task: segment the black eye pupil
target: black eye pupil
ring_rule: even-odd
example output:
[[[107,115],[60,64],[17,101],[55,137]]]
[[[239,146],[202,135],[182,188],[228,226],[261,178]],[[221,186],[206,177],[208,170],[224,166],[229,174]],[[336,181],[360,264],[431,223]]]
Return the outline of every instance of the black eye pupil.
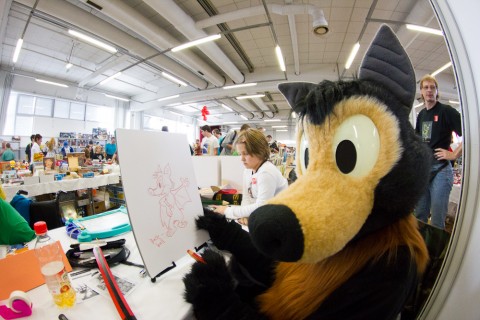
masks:
[[[335,157],[337,166],[342,173],[347,174],[353,171],[355,167],[357,160],[357,154],[356,149],[353,143],[349,140],[342,140],[338,145],[336,151]]]
[[[309,167],[308,166],[309,158],[309,148],[306,148],[304,154],[304,160],[305,168]]]

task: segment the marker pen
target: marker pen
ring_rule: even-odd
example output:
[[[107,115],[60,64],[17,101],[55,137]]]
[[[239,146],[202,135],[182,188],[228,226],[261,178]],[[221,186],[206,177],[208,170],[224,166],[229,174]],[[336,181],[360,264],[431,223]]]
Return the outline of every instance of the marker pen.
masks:
[[[199,255],[193,251],[189,249],[188,251],[187,249],[187,253],[194,259],[198,262],[206,264],[205,260]]]

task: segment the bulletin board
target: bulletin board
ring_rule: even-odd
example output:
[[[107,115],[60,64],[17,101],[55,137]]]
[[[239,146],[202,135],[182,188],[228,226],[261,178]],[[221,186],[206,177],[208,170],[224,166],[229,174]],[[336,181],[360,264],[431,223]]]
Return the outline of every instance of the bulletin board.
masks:
[[[141,256],[149,276],[153,278],[166,269],[172,266],[172,263],[184,256],[187,250],[201,246],[209,237],[207,233],[196,229],[195,218],[203,213],[191,156],[189,151],[187,137],[183,134],[122,129],[117,129],[115,133],[119,158],[121,162],[121,174],[128,211],[133,233]]]

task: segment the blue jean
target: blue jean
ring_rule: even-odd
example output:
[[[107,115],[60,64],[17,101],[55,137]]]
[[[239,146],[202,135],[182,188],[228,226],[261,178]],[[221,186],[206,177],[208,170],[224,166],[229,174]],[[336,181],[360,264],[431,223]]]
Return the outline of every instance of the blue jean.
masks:
[[[451,165],[449,162],[448,165],[438,172],[433,180],[429,184],[428,188],[422,196],[416,206],[415,211],[415,216],[420,220],[427,223],[431,212],[431,224],[436,227],[444,229],[445,225],[445,220],[448,210],[449,198],[453,183],[453,170]],[[436,171],[443,164],[436,164],[432,166],[431,171]]]

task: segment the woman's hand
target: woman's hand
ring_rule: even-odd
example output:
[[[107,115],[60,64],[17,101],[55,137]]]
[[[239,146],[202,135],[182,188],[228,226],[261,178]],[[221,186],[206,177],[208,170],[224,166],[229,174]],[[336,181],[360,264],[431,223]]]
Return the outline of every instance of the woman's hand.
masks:
[[[220,214],[224,214],[226,209],[227,209],[227,206],[223,206],[213,205],[210,207],[213,207],[215,213]]]

